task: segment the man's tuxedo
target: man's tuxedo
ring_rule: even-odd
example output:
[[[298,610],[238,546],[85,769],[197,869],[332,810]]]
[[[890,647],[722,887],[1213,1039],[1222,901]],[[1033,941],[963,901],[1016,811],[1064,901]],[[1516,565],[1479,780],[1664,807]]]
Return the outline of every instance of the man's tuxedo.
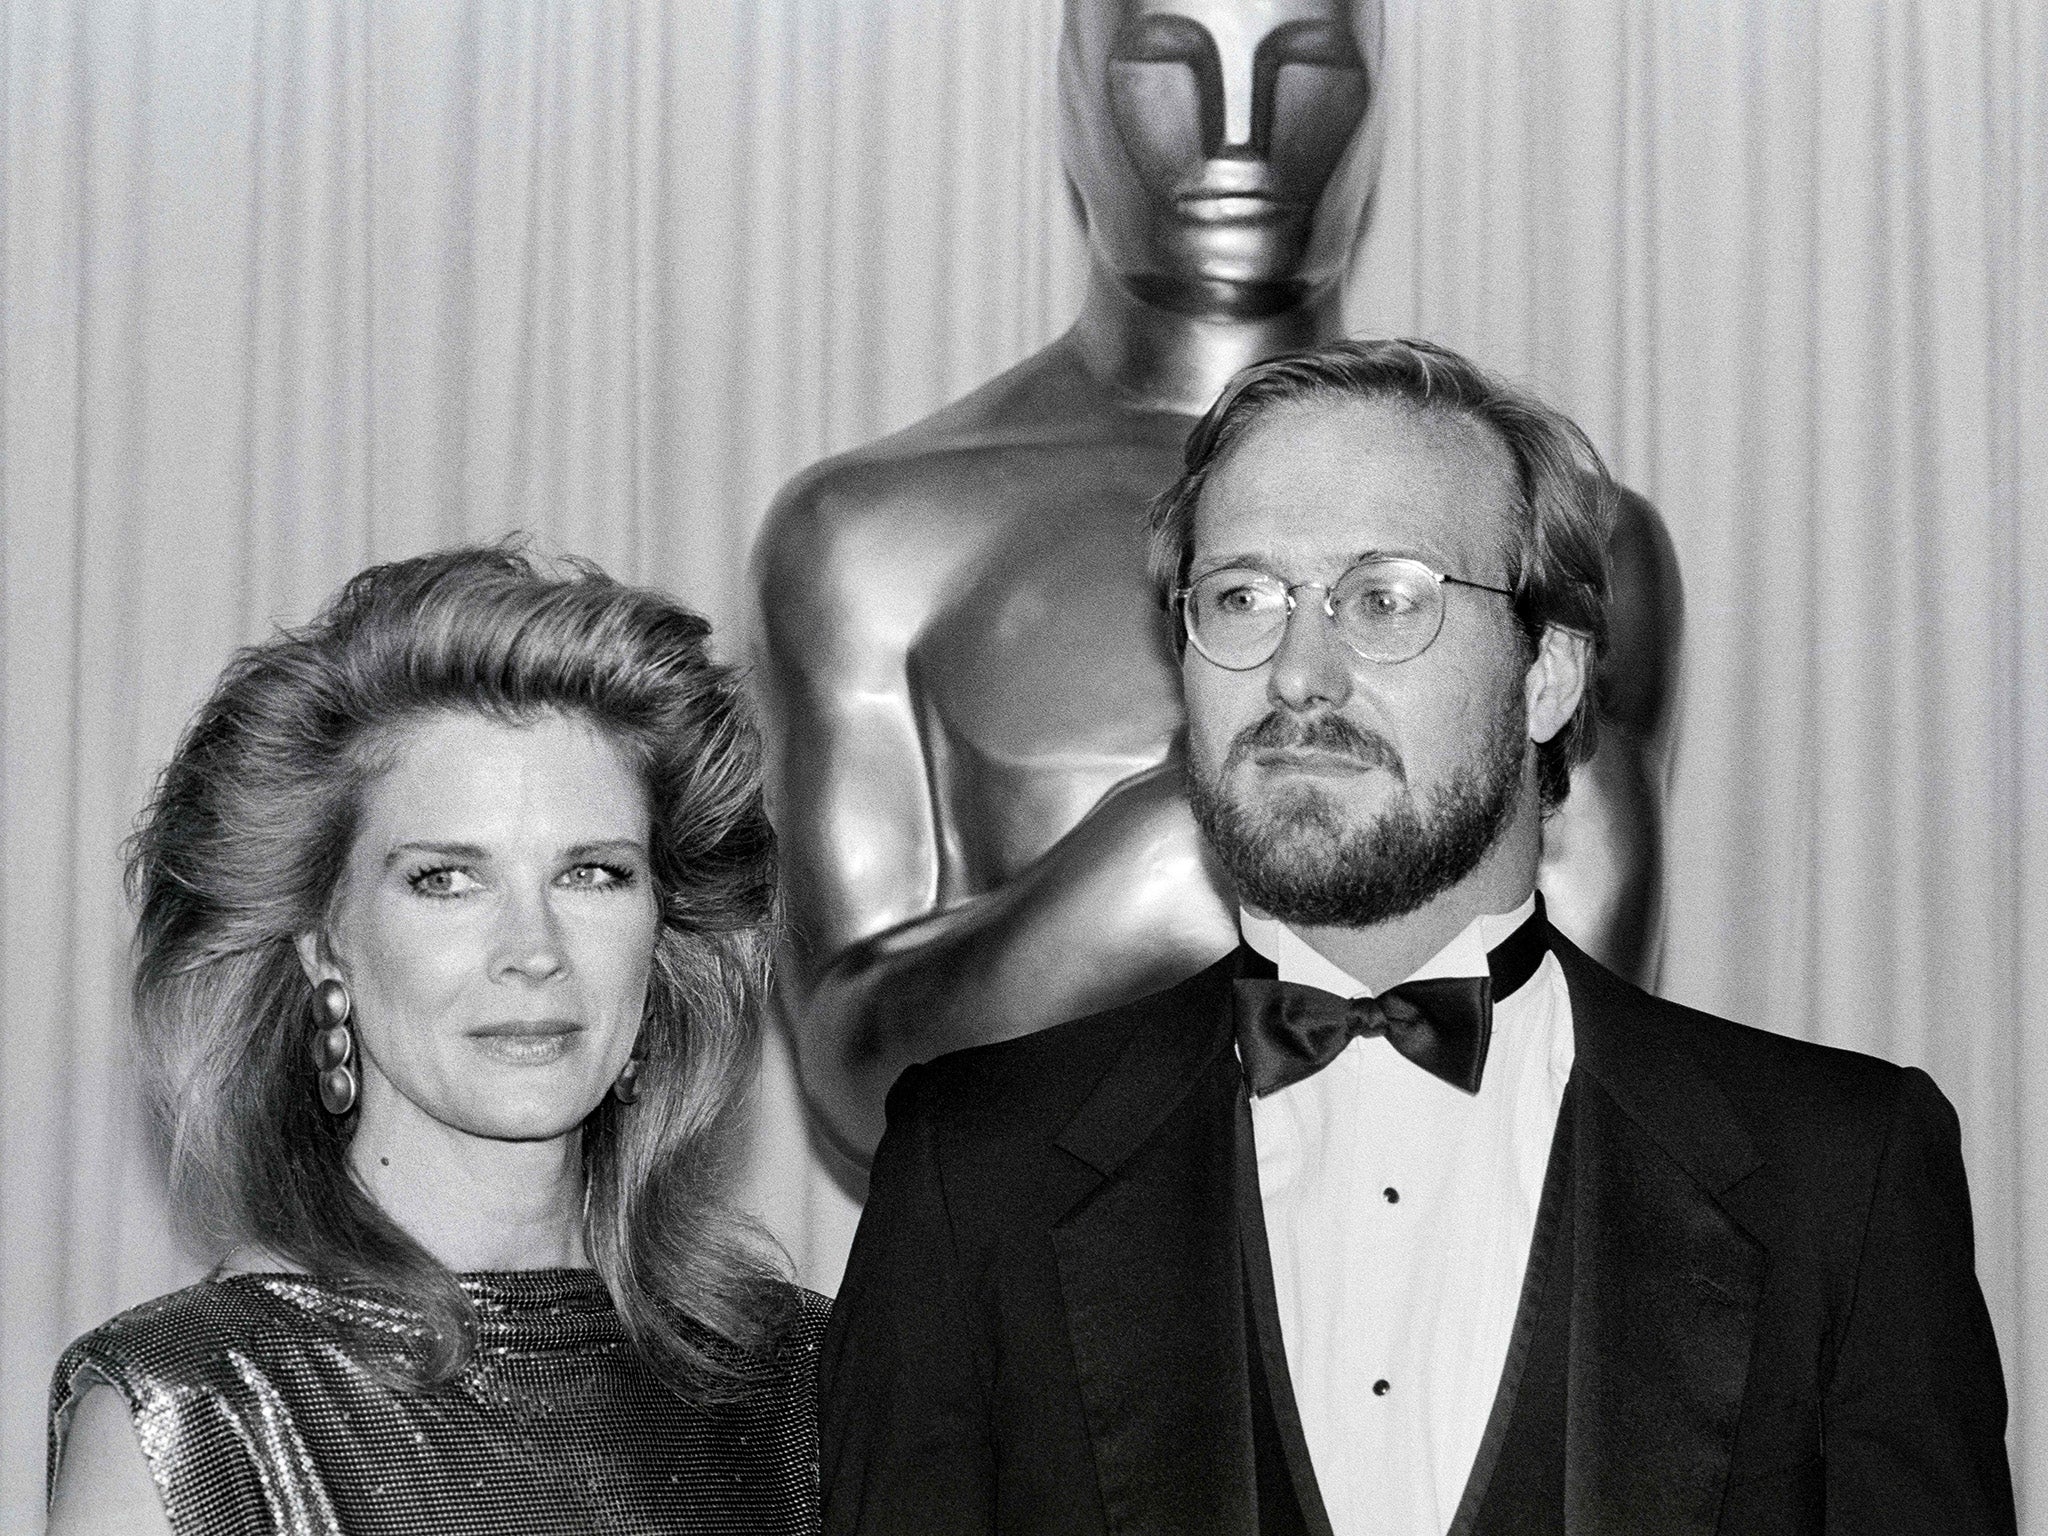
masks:
[[[2001,1370],[1973,1267],[1970,1216],[1953,1111],[1923,1073],[1737,1026],[1642,994],[1558,939],[1577,1042],[1507,1366],[1454,1531],[1582,1536],[2013,1531]],[[1093,1018],[913,1068],[899,1082],[822,1362],[825,1525],[830,1532],[1309,1532],[1328,1529],[1287,1380],[1232,1022],[1231,983],[1246,963],[1243,951],[1177,987]]]

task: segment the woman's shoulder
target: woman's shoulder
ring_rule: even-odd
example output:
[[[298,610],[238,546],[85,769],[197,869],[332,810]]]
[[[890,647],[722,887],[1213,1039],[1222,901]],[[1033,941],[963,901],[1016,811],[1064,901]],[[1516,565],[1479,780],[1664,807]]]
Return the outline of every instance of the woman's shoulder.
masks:
[[[220,1358],[222,1348],[275,1324],[276,1309],[272,1298],[242,1277],[208,1279],[126,1309],[74,1341],[60,1358],[57,1373],[60,1383],[85,1371],[121,1385],[136,1377],[175,1377],[205,1369]]]
[[[753,1331],[749,1339],[721,1336],[678,1312],[678,1322],[703,1345],[712,1370],[708,1378],[702,1378],[703,1393],[686,1392],[713,1423],[752,1425],[753,1429],[814,1440],[818,1366],[830,1303],[825,1297],[786,1280],[773,1280],[754,1293],[751,1303]]]
[[[828,1321],[831,1303],[829,1298],[798,1284],[785,1282],[791,1312],[786,1348],[814,1357],[820,1347]]]
[[[262,1509],[261,1490],[246,1462],[246,1439],[236,1430],[252,1390],[258,1391],[284,1361],[304,1357],[320,1328],[313,1314],[276,1288],[303,1283],[303,1277],[277,1275],[212,1278],[126,1310],[76,1340],[61,1355],[54,1369],[49,1400],[48,1466],[54,1484],[67,1461],[74,1426],[105,1428],[105,1407],[84,1409],[106,1387],[117,1395],[145,1453],[208,1468],[205,1496],[197,1505],[182,1484],[172,1502],[185,1516],[177,1530],[234,1526],[233,1512]],[[174,1466],[156,1462],[151,1467],[170,1499]]]
[[[217,1274],[113,1316],[77,1339],[59,1356],[49,1391],[50,1410],[58,1415],[97,1379],[118,1387],[136,1411],[177,1400],[240,1403],[264,1382],[300,1376],[308,1359],[331,1351],[337,1339],[350,1339],[357,1354],[404,1355],[410,1320],[401,1311],[304,1274]]]
[[[775,1279],[755,1294],[752,1309],[758,1332],[750,1343],[742,1345],[724,1340],[710,1340],[711,1351],[737,1369],[740,1379],[782,1395],[802,1395],[814,1391],[817,1364],[830,1306],[830,1300],[791,1281]]]
[[[778,1281],[773,1295],[778,1324],[772,1332],[773,1347],[767,1352],[765,1363],[772,1373],[799,1389],[814,1391],[818,1360],[831,1306],[827,1298],[794,1282]]]

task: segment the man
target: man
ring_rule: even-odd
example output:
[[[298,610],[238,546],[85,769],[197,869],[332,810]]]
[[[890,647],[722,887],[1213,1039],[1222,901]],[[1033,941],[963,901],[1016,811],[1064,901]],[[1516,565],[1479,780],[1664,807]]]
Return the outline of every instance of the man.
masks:
[[[1416,342],[1339,343],[1247,369],[1190,437],[1184,475],[1154,513],[1154,573],[1183,620],[1188,779],[1198,821],[1238,891],[1243,946],[1190,981],[1080,1022],[914,1067],[900,1079],[823,1360],[826,1528],[834,1532],[1731,1533],[2012,1532],[2000,1364],[1972,1265],[1970,1216],[1953,1111],[1923,1073],[1729,1024],[1638,992],[1549,929],[1535,891],[1543,818],[1592,744],[1586,680],[1603,643],[1608,482],[1579,430],[1450,353]]]
[[[1086,214],[1090,265],[1085,307],[1070,332],[979,390],[891,438],[809,469],[779,495],[754,552],[759,666],[773,811],[785,854],[791,938],[780,972],[805,1092],[833,1146],[863,1165],[880,1139],[885,1092],[907,1064],[1061,1022],[1184,979],[1235,945],[1235,923],[1182,792],[1174,644],[1166,618],[1145,601],[1144,506],[1171,482],[1187,431],[1241,366],[1338,335],[1342,277],[1373,184],[1383,25],[1379,0],[1068,0],[1059,59],[1061,156]],[[1649,504],[1630,498],[1613,540],[1627,641],[1601,681],[1610,729],[1569,814],[1553,822],[1545,884],[1565,925],[1613,964],[1644,977],[1654,964],[1662,787],[1677,644],[1678,578],[1666,531]]]

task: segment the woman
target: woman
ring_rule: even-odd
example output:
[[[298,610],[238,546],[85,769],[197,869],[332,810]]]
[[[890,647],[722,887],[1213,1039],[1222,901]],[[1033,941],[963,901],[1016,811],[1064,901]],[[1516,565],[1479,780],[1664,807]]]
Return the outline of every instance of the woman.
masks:
[[[143,1071],[168,1130],[174,1191],[234,1252],[210,1279],[118,1317],[68,1349],[55,1372],[51,1437],[52,1533],[788,1531],[816,1529],[814,1361],[824,1302],[776,1277],[743,1222],[718,1203],[721,1134],[753,1071],[773,893],[773,840],[761,803],[755,737],[732,679],[708,658],[703,619],[582,565],[552,576],[515,548],[447,552],[364,571],[313,623],[240,653],[180,743],[135,836],[129,875],[141,909],[134,991]]]

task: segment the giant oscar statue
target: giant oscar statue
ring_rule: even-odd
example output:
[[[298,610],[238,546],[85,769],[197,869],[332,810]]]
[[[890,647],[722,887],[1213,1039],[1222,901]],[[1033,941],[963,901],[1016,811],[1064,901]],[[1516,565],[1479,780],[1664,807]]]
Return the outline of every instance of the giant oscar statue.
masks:
[[[1339,283],[1370,192],[1382,19],[1376,0],[1069,0],[1059,66],[1063,158],[1085,213],[1092,269],[1082,314],[1065,336],[972,394],[891,438],[813,467],[779,494],[754,556],[772,802],[785,849],[790,938],[783,979],[803,1085],[830,1138],[858,1165],[880,1139],[885,1091],[904,1065],[953,1049],[1030,1032],[1191,975],[1235,944],[1235,902],[1206,856],[1180,787],[1178,682],[1167,622],[1145,579],[1145,503],[1174,478],[1184,433],[1240,366],[1339,333]],[[1543,885],[1556,922],[1620,970],[1644,977],[1655,953],[1665,729],[1677,636],[1678,581],[1668,538],[1648,504],[1630,498],[1613,546],[1618,594],[1598,756],[1548,830]]]

